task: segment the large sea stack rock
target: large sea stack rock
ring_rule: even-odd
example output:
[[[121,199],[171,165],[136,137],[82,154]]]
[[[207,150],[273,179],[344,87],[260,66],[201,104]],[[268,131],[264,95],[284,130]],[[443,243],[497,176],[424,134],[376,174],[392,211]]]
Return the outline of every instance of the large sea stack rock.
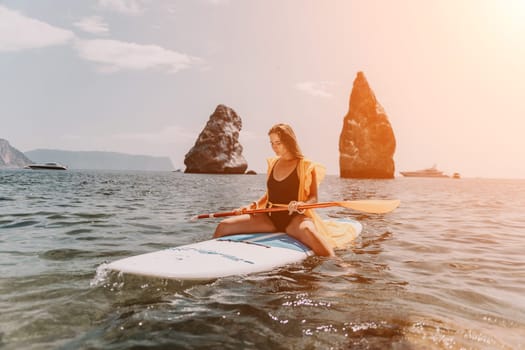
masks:
[[[231,174],[242,174],[246,171],[248,164],[242,154],[243,147],[238,141],[242,123],[241,119],[234,110],[224,105],[218,105],[216,109],[209,119],[206,125],[196,140],[195,144],[185,156],[184,162],[186,166],[185,173],[192,173]]]
[[[28,158],[20,151],[10,145],[8,141],[4,139],[0,139],[0,168],[22,168],[27,165],[34,163]]]
[[[377,178],[382,179],[394,177],[395,167],[393,157],[396,146],[396,142],[392,127],[384,110],[377,100],[366,79],[362,72],[358,72],[351,93],[348,113],[345,117],[339,143],[340,159],[340,177],[347,178]]]

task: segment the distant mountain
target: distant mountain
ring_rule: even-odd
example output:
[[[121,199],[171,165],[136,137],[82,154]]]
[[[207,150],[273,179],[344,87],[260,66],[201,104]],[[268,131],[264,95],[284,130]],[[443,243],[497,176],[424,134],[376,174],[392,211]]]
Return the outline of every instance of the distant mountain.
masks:
[[[0,139],[0,168],[22,168],[27,165],[33,163],[33,162],[20,151],[10,145],[8,141],[4,139]]]
[[[25,155],[37,163],[56,162],[66,166],[69,169],[115,170],[134,170],[157,171],[173,171],[173,165],[169,157],[157,157],[142,155],[134,155],[114,152],[92,151],[71,151],[43,149],[38,149],[26,152]]]

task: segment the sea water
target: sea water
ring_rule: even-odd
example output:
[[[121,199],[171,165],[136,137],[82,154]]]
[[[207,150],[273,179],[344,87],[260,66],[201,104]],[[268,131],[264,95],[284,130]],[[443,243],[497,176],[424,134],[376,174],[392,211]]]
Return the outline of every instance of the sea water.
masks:
[[[265,175],[192,175],[183,173],[2,170],[0,176],[0,349],[106,349],[151,348],[190,349],[196,348],[257,349],[525,349],[525,180],[395,178],[391,180],[351,180],[329,175],[320,188],[320,201],[368,199],[401,199],[401,206],[392,213],[381,215],[361,213],[337,207],[317,211],[327,217],[358,219],[364,226],[362,236],[345,249],[338,250],[336,258],[311,257],[304,262],[261,274],[229,277],[202,283],[192,283],[107,274],[102,267],[108,262],[134,255],[209,239],[218,220],[189,221],[193,215],[228,210],[250,202],[262,195],[265,187]]]

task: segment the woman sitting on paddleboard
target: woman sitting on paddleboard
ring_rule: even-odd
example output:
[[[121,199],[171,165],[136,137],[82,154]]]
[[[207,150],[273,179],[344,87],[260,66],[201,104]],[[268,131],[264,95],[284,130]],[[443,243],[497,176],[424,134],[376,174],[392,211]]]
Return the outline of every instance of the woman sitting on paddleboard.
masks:
[[[324,176],[324,169],[321,165],[305,159],[299,148],[295,135],[291,127],[286,124],[276,124],[269,131],[270,144],[277,157],[268,159],[267,192],[260,198],[247,207],[239,208],[239,210],[252,209],[287,204],[289,212],[281,212],[250,214],[245,214],[223,220],[218,225],[214,234],[215,238],[234,234],[245,233],[270,232],[284,232],[301,242],[313,250],[315,254],[323,256],[334,256],[333,247],[338,243],[327,234],[321,219],[311,210],[299,211],[298,208],[301,204],[317,202],[318,184]]]

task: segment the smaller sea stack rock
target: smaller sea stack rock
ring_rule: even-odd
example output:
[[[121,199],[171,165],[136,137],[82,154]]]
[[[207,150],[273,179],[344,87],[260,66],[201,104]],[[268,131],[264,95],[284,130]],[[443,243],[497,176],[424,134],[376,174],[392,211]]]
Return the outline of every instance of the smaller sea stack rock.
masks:
[[[195,144],[185,156],[184,164],[186,165],[185,173],[233,174],[244,174],[248,166],[247,162],[242,154],[243,148],[239,141],[239,134],[242,127],[242,123],[241,119],[233,109],[221,104],[217,106],[204,128],[196,140]]]

